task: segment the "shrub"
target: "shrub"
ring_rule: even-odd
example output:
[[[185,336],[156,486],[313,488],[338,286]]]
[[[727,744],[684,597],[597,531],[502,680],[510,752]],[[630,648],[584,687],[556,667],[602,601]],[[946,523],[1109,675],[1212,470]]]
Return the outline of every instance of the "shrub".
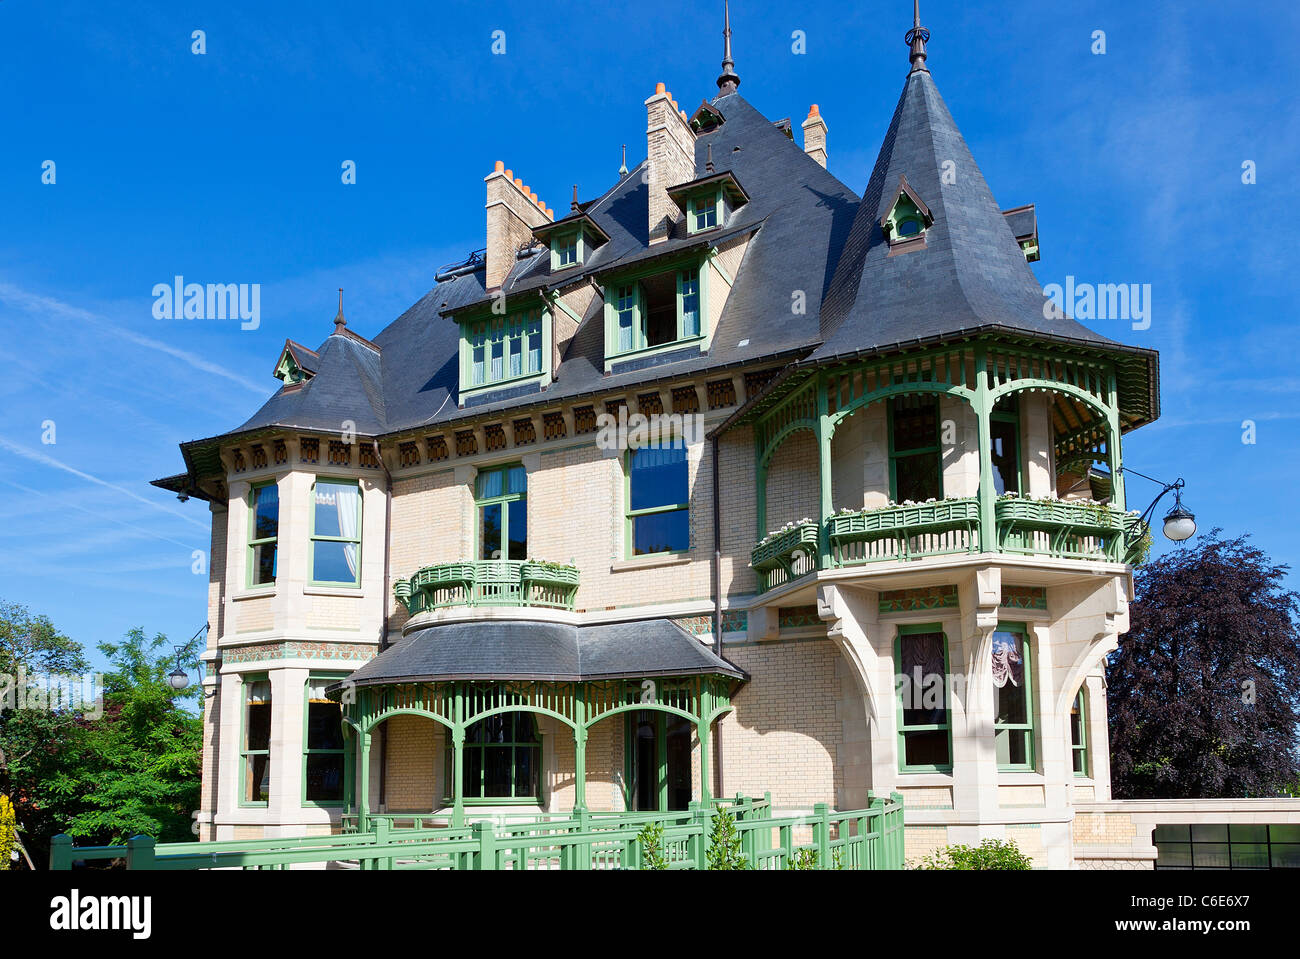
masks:
[[[660,871],[668,869],[668,862],[663,853],[663,837],[664,829],[661,823],[650,822],[646,824],[637,836],[641,849],[641,869],[649,871]]]
[[[1013,841],[986,839],[977,847],[966,845],[950,845],[924,858],[915,868],[924,870],[1032,870],[1032,860],[1018,849]]]
[[[713,822],[707,855],[708,869],[713,870],[734,871],[750,869],[750,864],[742,852],[740,836],[735,827],[735,819],[728,809],[719,809],[713,818]]]

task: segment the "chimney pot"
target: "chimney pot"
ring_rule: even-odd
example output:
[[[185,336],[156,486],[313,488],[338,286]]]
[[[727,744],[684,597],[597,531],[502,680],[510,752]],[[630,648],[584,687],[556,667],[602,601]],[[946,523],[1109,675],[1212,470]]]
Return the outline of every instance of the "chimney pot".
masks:
[[[657,96],[658,95],[665,94],[666,90],[666,86],[664,82],[660,82],[656,84],[655,92]]]
[[[494,168],[494,172],[504,172],[504,163],[500,160],[496,160]]]

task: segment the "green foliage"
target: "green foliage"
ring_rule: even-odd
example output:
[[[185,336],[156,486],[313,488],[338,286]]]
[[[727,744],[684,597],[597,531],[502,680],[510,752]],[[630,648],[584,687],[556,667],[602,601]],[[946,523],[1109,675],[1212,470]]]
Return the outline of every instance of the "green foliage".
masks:
[[[751,866],[741,850],[741,840],[735,825],[735,818],[729,810],[722,808],[715,813],[710,836],[710,844],[707,853],[707,861],[709,870],[732,871],[747,870]]]
[[[837,848],[833,850],[832,868],[835,870],[841,871],[845,868],[841,849]]]
[[[800,871],[813,870],[817,869],[818,854],[816,850],[808,848],[795,849],[795,856],[786,860],[787,869]]]
[[[640,869],[651,871],[660,871],[668,869],[668,862],[663,853],[663,838],[664,828],[661,823],[653,822],[646,824],[637,836],[642,851]]]
[[[939,850],[922,860],[915,868],[924,870],[1032,870],[1032,860],[1018,849],[1013,841],[986,839],[977,847],[966,845],[950,845]]]
[[[171,644],[161,635],[148,639],[136,628],[121,642],[98,646],[113,667],[103,678],[103,715],[97,718],[67,709],[6,709],[0,712],[0,792],[9,795],[29,852],[38,862],[45,858],[51,836],[64,831],[84,844],[119,843],[134,834],[148,834],[163,842],[191,840],[190,814],[198,805],[202,720],[183,706],[199,695],[196,686],[177,693],[165,678],[174,663]],[[36,617],[20,606],[0,603],[0,672],[85,674],[90,671],[80,644],[58,632],[46,617]]]

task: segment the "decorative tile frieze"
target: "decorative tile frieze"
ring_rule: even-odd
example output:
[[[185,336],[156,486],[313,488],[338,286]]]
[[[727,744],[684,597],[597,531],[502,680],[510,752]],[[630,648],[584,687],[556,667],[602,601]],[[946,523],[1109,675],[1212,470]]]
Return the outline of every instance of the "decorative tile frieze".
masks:
[[[273,447],[273,457],[275,465],[285,465],[288,460],[288,451],[286,442],[283,440],[275,440]]]
[[[338,661],[355,661],[357,665],[370,660],[379,651],[376,644],[288,641],[254,645],[229,647],[222,650],[222,663],[230,665],[284,659],[300,659]]]
[[[777,369],[772,369],[760,371],[747,372],[744,377],[746,397],[748,399],[753,397],[764,389],[775,377],[778,371]]]
[[[455,447],[457,456],[465,456],[477,454],[478,450],[478,445],[476,436],[473,430],[460,430],[455,433]]]
[[[503,451],[507,446],[507,440],[503,425],[499,423],[485,425],[484,430],[484,445],[487,452]]]
[[[351,466],[352,460],[352,449],[351,445],[340,441],[331,440],[328,444],[328,464],[332,466]]]
[[[696,636],[712,634],[714,617],[710,614],[696,616],[676,617],[672,621],[691,634]],[[723,633],[744,632],[747,628],[747,611],[723,611]]]
[[[300,461],[305,464],[317,464],[319,461],[319,439],[312,437],[305,437],[300,440]]]
[[[574,407],[574,435],[580,435],[596,431],[597,427],[595,410],[593,405]]]
[[[695,386],[677,387],[672,390],[672,413],[677,414],[691,414],[698,413],[700,409],[699,395]]]
[[[559,411],[543,413],[543,422],[544,438],[548,440],[565,438],[567,434],[566,426],[563,414]]]
[[[643,416],[660,415],[663,413],[662,396],[657,391],[637,395],[638,412]]]
[[[426,455],[430,463],[444,461],[448,459],[450,455],[449,449],[446,439],[442,434],[436,436],[428,437],[426,441]]]
[[[788,607],[780,608],[778,612],[778,629],[795,629],[813,627],[822,627],[824,623],[818,614],[818,607],[814,605],[804,605],[806,606]]]
[[[399,466],[403,468],[418,466],[420,463],[420,457],[418,443],[412,441],[410,442],[404,442],[399,444]]]
[[[515,446],[529,445],[536,442],[536,432],[534,421],[528,417],[512,420],[513,441]]]
[[[914,589],[883,591],[879,594],[879,612],[886,613],[921,611],[959,607],[958,591],[956,585],[946,585]]]
[[[1000,607],[1010,609],[1037,610],[1047,610],[1046,587],[1018,586],[1003,586]]]
[[[265,448],[260,444],[255,444],[250,449],[251,468],[258,469],[266,468],[268,464],[268,458]]]
[[[373,445],[361,445],[358,450],[359,454],[359,464],[361,468],[376,469],[380,468],[380,462],[379,457]]]

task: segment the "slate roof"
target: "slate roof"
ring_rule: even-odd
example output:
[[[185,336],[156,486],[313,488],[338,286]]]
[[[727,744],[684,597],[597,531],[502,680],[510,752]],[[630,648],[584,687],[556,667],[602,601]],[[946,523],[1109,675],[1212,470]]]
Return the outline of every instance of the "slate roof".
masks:
[[[599,312],[579,327],[544,393],[536,385],[475,398],[461,410],[457,395],[459,329],[450,313],[488,301],[482,267],[438,284],[375,337],[372,345],[344,330],[321,345],[314,377],[298,387],[283,388],[249,419],[230,433],[181,445],[191,478],[216,463],[215,447],[226,437],[284,427],[336,432],[350,419],[361,436],[411,432],[689,376],[757,363],[790,363],[769,391],[807,367],[923,342],[998,331],[1115,353],[1121,365],[1121,398],[1144,395],[1126,406],[1126,427],[1158,416],[1158,358],[1154,352],[1116,343],[1067,318],[1047,318],[1041,288],[1015,238],[1033,211],[1004,217],[927,70],[908,75],[863,198],[806,155],[785,133],[736,93],[715,97],[710,104],[725,121],[696,138],[695,177],[705,177],[709,147],[718,174],[730,172],[751,196],[721,231],[701,236],[682,236],[648,247],[648,193],[639,164],[602,195],[579,206],[609,237],[578,267],[552,274],[545,249],[518,261],[502,285],[509,297],[528,297],[681,251],[743,235],[752,237],[707,355],[688,350],[640,369],[604,373],[604,326]],[[891,256],[879,222],[903,174],[934,215],[924,250]],[[806,297],[803,314],[789,308],[796,290]],[[955,163],[953,182],[944,183],[942,163]]]
[[[489,679],[573,682],[590,680],[660,676],[723,675],[742,680],[749,678],[744,672],[718,656],[675,623],[662,619],[625,623],[576,626],[546,622],[516,621],[486,621],[433,626],[410,633],[353,673],[347,681],[361,686],[406,682]]]

